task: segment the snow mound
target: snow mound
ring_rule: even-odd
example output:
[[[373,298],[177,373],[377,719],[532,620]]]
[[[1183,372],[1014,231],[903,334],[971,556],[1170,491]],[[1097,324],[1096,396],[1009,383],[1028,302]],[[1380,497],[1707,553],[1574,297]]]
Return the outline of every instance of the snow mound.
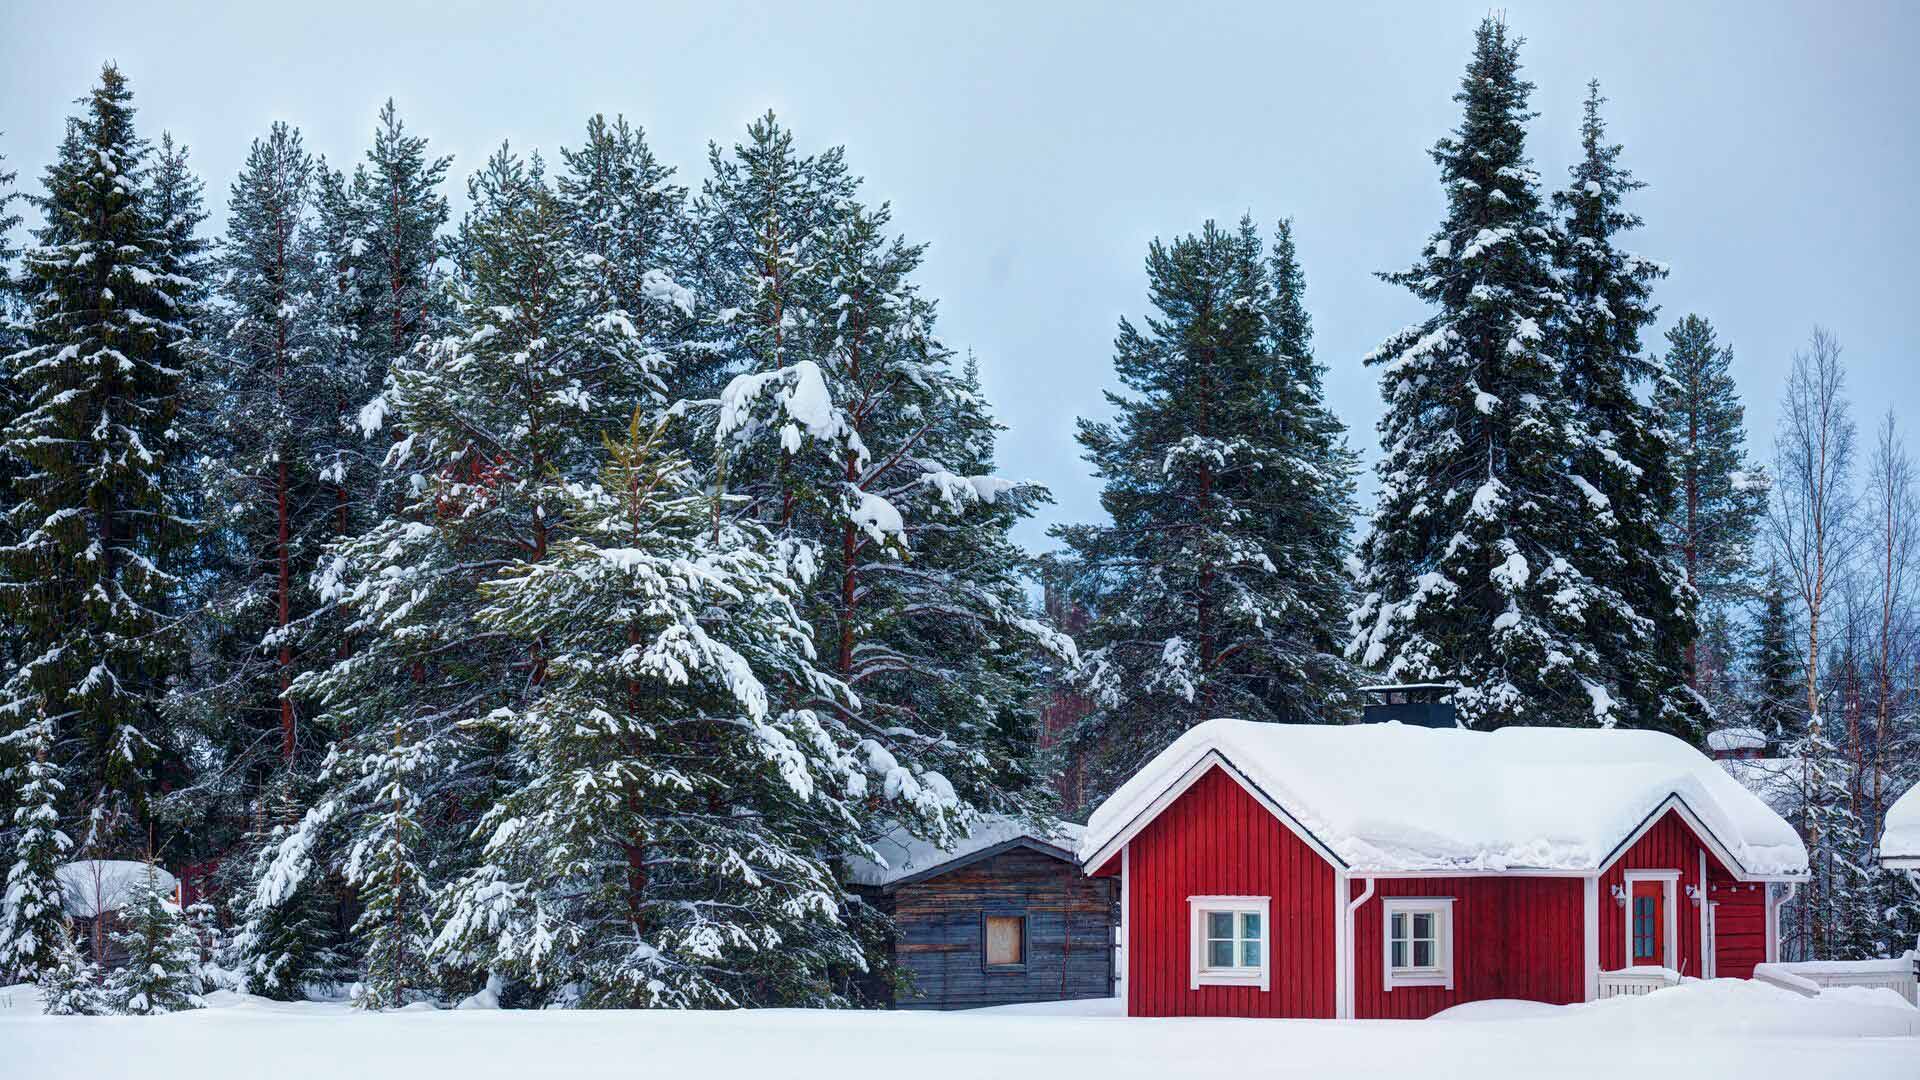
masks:
[[[1916,785],[1905,793],[1886,813],[1884,830],[1880,842],[1880,856],[1883,861],[1901,860],[1903,865],[1910,863],[1916,868],[1920,868],[1920,785]]]
[[[858,858],[848,860],[849,879],[855,884],[873,887],[884,887],[1008,841],[1025,838],[1063,850],[1070,858],[1080,844],[1084,831],[1082,826],[1065,822],[1056,823],[1051,830],[1037,829],[1022,820],[1000,815],[988,815],[980,818],[973,829],[950,848],[944,849],[930,841],[913,836],[903,828],[895,828],[872,844],[881,861]]]
[[[1786,821],[1709,759],[1673,736],[1650,731],[1510,727],[1491,732],[1425,728],[1394,723],[1342,726],[1274,724],[1215,718],[1191,728],[1094,811],[1079,853],[1084,863],[1096,857],[1186,772],[1216,752],[1354,872],[1550,870],[1599,870],[1629,836],[1669,799],[1678,797],[1725,848],[1744,876],[1771,877],[1805,874],[1808,858],[1800,837]]]
[[[125,906],[132,898],[134,889],[144,883],[149,868],[146,862],[126,860],[83,860],[61,866],[55,873],[65,896],[63,906],[68,914],[75,917],[92,918]],[[155,866],[154,870],[163,892],[171,893],[179,886],[176,877]]]

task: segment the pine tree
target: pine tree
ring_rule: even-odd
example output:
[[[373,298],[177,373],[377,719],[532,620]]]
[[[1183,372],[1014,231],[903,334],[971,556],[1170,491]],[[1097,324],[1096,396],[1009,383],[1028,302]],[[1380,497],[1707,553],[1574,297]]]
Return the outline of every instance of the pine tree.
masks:
[[[1123,319],[1116,343],[1115,368],[1131,395],[1108,394],[1117,422],[1079,421],[1079,440],[1104,485],[1102,499],[1112,526],[1079,525],[1056,531],[1075,552],[1076,596],[1094,611],[1086,678],[1097,708],[1082,726],[1084,740],[1097,745],[1109,783],[1125,775],[1192,724],[1216,716],[1325,720],[1347,673],[1323,631],[1346,601],[1341,528],[1351,504],[1351,466],[1336,423],[1319,400],[1290,232],[1283,226],[1270,258],[1251,219],[1229,231],[1209,222],[1199,234],[1151,245],[1147,260],[1150,297],[1157,311],[1143,330]]]
[[[0,773],[16,805],[11,814],[12,855],[0,900],[0,975],[11,974],[13,981],[45,982],[60,964],[62,944],[68,940],[62,890],[57,874],[73,844],[61,827],[59,810],[64,789],[61,767],[54,757],[54,723],[43,715],[36,715],[22,726],[0,738],[0,753],[19,762]]]
[[[694,471],[667,448],[663,421],[648,434],[636,412],[627,440],[614,442],[598,484],[573,486],[555,504],[572,528],[543,561],[517,564],[488,583],[479,626],[551,654],[537,694],[473,721],[509,741],[526,783],[506,792],[475,829],[487,842],[485,859],[448,894],[438,950],[527,982],[566,1003],[597,1007],[701,1007],[826,1001],[825,969],[858,962],[856,946],[835,915],[842,898],[819,848],[825,827],[848,833],[864,765],[850,732],[831,714],[776,710],[769,687],[788,680],[809,683],[816,694],[847,699],[846,689],[814,671],[792,549],[757,523],[714,513]]]
[[[1651,405],[1664,418],[1672,444],[1678,496],[1666,524],[1669,546],[1681,555],[1686,573],[1704,608],[1710,610],[1743,599],[1753,583],[1752,544],[1766,507],[1767,473],[1746,459],[1744,412],[1731,371],[1733,348],[1719,344],[1709,320],[1690,313],[1668,331],[1663,377],[1656,381]]]
[[[1390,681],[1459,681],[1459,717],[1467,726],[1613,724],[1625,713],[1609,688],[1606,660],[1586,627],[1586,618],[1613,598],[1572,561],[1591,506],[1568,469],[1578,418],[1564,391],[1563,370],[1548,334],[1560,321],[1561,298],[1552,265],[1553,235],[1524,146],[1531,84],[1519,77],[1519,39],[1492,16],[1477,29],[1475,53],[1455,99],[1464,107],[1462,123],[1432,150],[1447,192],[1448,215],[1412,269],[1384,276],[1438,309],[1430,318],[1390,339],[1366,361],[1380,367],[1388,411],[1381,423],[1380,502],[1361,550],[1362,571],[1348,656]]]
[[[175,364],[191,327],[181,319],[196,282],[183,273],[191,259],[178,250],[177,218],[161,219],[146,144],[134,131],[130,91],[118,70],[108,65],[45,175],[44,224],[25,260],[33,299],[28,319],[32,345],[10,358],[22,406],[0,437],[0,452],[22,466],[10,515],[17,538],[0,553],[0,604],[20,628],[24,660],[6,684],[0,719],[38,713],[57,718],[59,741],[72,737],[81,745],[69,790],[93,812],[90,840],[99,844],[124,809],[143,814],[158,751],[156,713],[165,681],[176,663],[177,635],[166,605],[178,579],[166,568],[187,530],[168,482],[177,450],[173,423],[181,371]],[[164,161],[161,176],[179,179]]]
[[[971,435],[960,428],[992,423],[954,371],[950,352],[934,334],[934,307],[912,283],[923,249],[888,235],[890,210],[864,207],[839,149],[804,158],[794,150],[792,135],[769,114],[728,154],[711,149],[712,176],[693,206],[696,239],[689,272],[700,293],[704,323],[668,382],[687,409],[718,397],[716,485],[746,497],[740,511],[772,528],[820,568],[803,607],[822,653],[821,666],[857,689],[858,706],[796,694],[780,708],[835,711],[869,743],[873,773],[888,797],[864,823],[875,832],[901,820],[938,838],[949,835],[967,799],[993,804],[1005,797],[984,780],[1002,743],[999,697],[969,698],[948,681],[976,663],[964,651],[1026,655],[1070,647],[1025,611],[998,537],[1044,495],[1037,486],[956,470]],[[986,558],[967,560],[965,545]]]
[[[1608,691],[1621,699],[1620,721],[1698,739],[1704,722],[1704,706],[1690,690],[1695,597],[1677,560],[1670,556],[1663,528],[1672,506],[1675,485],[1665,435],[1637,392],[1657,375],[1656,361],[1642,354],[1641,331],[1657,318],[1650,287],[1667,270],[1618,246],[1643,221],[1623,206],[1627,197],[1646,185],[1619,164],[1622,147],[1608,142],[1598,84],[1592,81],[1584,107],[1581,160],[1570,169],[1571,186],[1554,194],[1553,202],[1563,219],[1557,234],[1556,271],[1565,299],[1555,333],[1562,360],[1562,384],[1572,412],[1571,478],[1584,494],[1588,512],[1575,519],[1585,526],[1568,555],[1580,574],[1603,592],[1604,600],[1586,608],[1586,637],[1596,645]]]
[[[107,1014],[110,1010],[98,967],[83,956],[75,939],[67,925],[63,924],[56,942],[56,962],[38,981],[44,1014],[56,1016],[80,1015],[87,1016]]]
[[[481,580],[515,565],[543,561],[566,524],[553,516],[569,484],[592,474],[593,439],[615,426],[609,410],[641,393],[656,398],[652,360],[627,312],[605,309],[593,266],[574,251],[569,220],[536,158],[529,164],[503,148],[469,184],[470,210],[456,243],[459,297],[454,334],[426,341],[392,366],[383,392],[363,414],[363,422],[388,424],[401,434],[386,457],[391,486],[404,499],[398,511],[359,536],[334,545],[319,575],[322,588],[353,613],[354,653],[294,685],[325,700],[328,724],[345,735],[326,771],[327,803],[344,816],[346,878],[360,888],[365,909],[355,935],[368,953],[363,1005],[385,1009],[428,987],[431,902],[442,882],[472,856],[461,822],[427,822],[427,805],[444,800],[486,807],[516,781],[497,735],[467,722],[505,708],[545,678],[548,647],[475,631]]]
[[[146,873],[133,881],[128,902],[118,914],[123,927],[113,935],[114,945],[126,954],[126,962],[109,974],[105,994],[114,1012],[135,1015],[156,1015],[200,1007],[199,946],[176,905],[169,900],[154,866],[150,861]]]
[[[408,134],[390,98],[381,109],[373,146],[354,172],[345,192],[354,233],[345,252],[359,302],[358,327],[377,372],[412,348],[421,337],[433,333],[445,305],[437,264],[443,250],[440,230],[448,221],[449,205],[439,189],[451,164],[451,157],[429,158],[426,138]]]

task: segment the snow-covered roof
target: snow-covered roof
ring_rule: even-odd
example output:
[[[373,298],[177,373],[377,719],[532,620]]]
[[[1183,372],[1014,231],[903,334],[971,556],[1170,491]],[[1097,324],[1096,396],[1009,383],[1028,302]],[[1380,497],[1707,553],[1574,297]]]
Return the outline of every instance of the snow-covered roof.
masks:
[[[1721,752],[1754,749],[1765,749],[1771,741],[1766,733],[1758,729],[1747,727],[1720,728],[1708,733],[1706,737],[1706,744],[1709,750]]]
[[[1084,834],[1084,827],[1068,822],[1056,822],[1052,829],[1036,828],[1019,819],[998,815],[987,815],[978,819],[974,828],[951,848],[944,850],[932,842],[915,837],[902,828],[896,828],[878,840],[873,845],[881,861],[857,858],[848,861],[849,878],[855,885],[886,887],[1011,841],[1027,839],[1063,850],[1070,856],[1077,850]]]
[[[83,860],[62,865],[55,872],[63,892],[63,905],[69,916],[89,918],[121,908],[131,901],[135,887],[143,882],[150,866],[146,862],[125,860]],[[163,892],[172,893],[177,887],[177,878],[156,866],[154,870]]]
[[[1884,828],[1879,845],[1881,861],[1891,865],[1910,866],[1920,870],[1920,784],[1916,784],[1900,797],[1886,813]]]
[[[1492,871],[1523,868],[1580,871],[1599,870],[1653,813],[1676,796],[1746,876],[1767,877],[1805,874],[1808,860],[1800,838],[1786,821],[1697,750],[1669,735],[1645,731],[1511,727],[1489,732],[1383,723],[1343,726],[1293,725],[1214,719],[1191,728],[1095,810],[1079,851],[1084,864],[1112,856],[1106,848],[1157,814],[1156,802],[1215,753],[1349,869],[1357,872]]]

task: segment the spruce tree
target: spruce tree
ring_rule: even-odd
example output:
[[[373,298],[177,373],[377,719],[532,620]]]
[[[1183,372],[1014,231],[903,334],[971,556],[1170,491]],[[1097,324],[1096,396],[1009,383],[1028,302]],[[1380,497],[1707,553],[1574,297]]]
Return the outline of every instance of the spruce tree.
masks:
[[[68,941],[62,888],[56,873],[67,858],[73,842],[61,828],[59,808],[63,801],[62,769],[54,755],[54,723],[38,714],[26,724],[0,737],[0,753],[17,763],[0,772],[12,796],[10,859],[0,899],[0,976],[10,976],[12,981],[46,983],[60,963],[63,944]]]
[[[1663,528],[1672,505],[1675,486],[1665,434],[1639,393],[1657,375],[1656,361],[1642,353],[1641,331],[1657,318],[1650,288],[1666,269],[1619,246],[1643,222],[1624,202],[1644,184],[1618,163],[1622,147],[1608,142],[1598,82],[1591,82],[1584,106],[1581,159],[1570,169],[1570,186],[1553,196],[1561,217],[1555,267],[1565,300],[1555,334],[1562,364],[1562,384],[1571,408],[1570,471],[1587,504],[1569,559],[1605,598],[1587,607],[1584,632],[1599,653],[1606,687],[1621,699],[1620,721],[1698,740],[1705,708],[1690,690],[1695,599],[1677,559],[1670,557]]]
[[[1746,458],[1744,412],[1731,371],[1733,347],[1720,345],[1709,320],[1690,313],[1667,331],[1663,375],[1655,384],[1651,405],[1663,418],[1673,445],[1673,466],[1679,490],[1665,526],[1670,548],[1680,554],[1686,574],[1703,607],[1709,610],[1742,600],[1753,586],[1752,544],[1767,503],[1766,472]]]
[[[54,1016],[80,1015],[84,1016],[103,1015],[111,1012],[98,967],[82,955],[77,942],[67,926],[63,924],[56,942],[56,961],[38,980],[44,1014]]]
[[[452,158],[428,156],[426,138],[408,134],[391,98],[381,109],[373,143],[344,191],[354,235],[344,253],[358,298],[357,329],[365,340],[369,361],[376,366],[375,383],[387,364],[411,350],[420,337],[434,332],[446,305],[437,264],[443,252],[440,231],[449,218],[449,205],[440,191]]]
[[[1799,740],[1806,727],[1804,665],[1796,644],[1796,628],[1789,585],[1777,564],[1770,564],[1762,587],[1761,604],[1752,628],[1750,665],[1753,681],[1751,711],[1752,725],[1766,732],[1783,746]]]
[[[865,767],[854,737],[833,714],[777,710],[771,688],[783,682],[807,683],[815,694],[850,701],[847,689],[816,672],[799,608],[804,593],[788,548],[759,523],[715,512],[693,469],[669,449],[663,420],[648,433],[636,411],[627,439],[613,442],[599,481],[558,492],[554,510],[572,526],[543,561],[516,564],[487,583],[478,626],[551,655],[536,694],[473,720],[510,743],[523,783],[506,792],[474,829],[486,842],[485,858],[448,893],[437,950],[462,962],[525,981],[553,1000],[590,1007],[700,1007],[831,1002],[824,988],[829,967],[858,963],[858,950],[835,914],[842,899],[820,847],[829,830],[848,834],[855,820],[849,784]]]
[[[11,358],[20,408],[0,435],[0,453],[19,464],[15,503],[7,511],[17,538],[0,552],[0,605],[20,629],[23,659],[0,694],[0,720],[16,726],[34,714],[56,717],[58,741],[79,744],[68,792],[92,813],[88,842],[109,844],[113,825],[145,812],[161,733],[156,715],[165,682],[178,661],[175,621],[166,608],[179,580],[167,569],[187,530],[169,482],[178,450],[174,424],[183,340],[191,334],[185,302],[199,284],[188,275],[192,254],[179,250],[179,217],[161,218],[147,144],[134,132],[132,94],[118,70],[108,64],[80,116],[72,118],[39,202],[47,218],[25,260],[31,295],[28,347]],[[177,168],[163,162],[161,172],[179,195]]]
[[[1077,598],[1094,612],[1085,681],[1096,703],[1081,736],[1098,750],[1105,783],[1122,778],[1193,724],[1215,716],[1325,721],[1348,675],[1323,630],[1345,605],[1342,524],[1351,505],[1351,465],[1336,423],[1319,400],[1290,232],[1283,226],[1271,256],[1250,219],[1231,230],[1207,223],[1200,233],[1150,245],[1147,261],[1149,296],[1156,310],[1143,329],[1121,321],[1114,364],[1128,395],[1108,394],[1116,422],[1079,421],[1079,440],[1103,485],[1102,501],[1114,524],[1072,526],[1055,531],[1074,551]]]
[[[1593,509],[1568,468],[1579,423],[1550,334],[1560,321],[1562,298],[1552,264],[1553,234],[1524,145],[1531,83],[1520,77],[1519,40],[1491,16],[1477,30],[1474,54],[1455,99],[1464,107],[1461,125],[1432,150],[1447,196],[1447,216],[1412,268],[1384,276],[1438,309],[1427,320],[1392,337],[1366,361],[1380,368],[1387,413],[1381,422],[1380,502],[1361,550],[1360,599],[1354,610],[1348,656],[1385,681],[1459,681],[1459,719],[1468,726],[1614,724],[1626,715],[1612,692],[1606,660],[1586,623],[1613,596],[1578,567],[1576,546]]]
[[[176,905],[169,900],[151,861],[144,874],[132,879],[128,901],[118,912],[121,927],[113,936],[114,946],[125,953],[126,961],[109,975],[104,992],[113,1012],[134,1015],[156,1015],[200,1007],[199,946]]]

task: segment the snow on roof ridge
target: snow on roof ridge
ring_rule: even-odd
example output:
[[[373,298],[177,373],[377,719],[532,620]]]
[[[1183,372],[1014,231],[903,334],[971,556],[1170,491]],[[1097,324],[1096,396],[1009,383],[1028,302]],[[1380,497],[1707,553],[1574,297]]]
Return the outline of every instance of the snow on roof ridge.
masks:
[[[1665,733],[1622,729],[1509,727],[1487,732],[1385,723],[1345,725],[1275,724],[1220,718],[1197,724],[1151,761],[1093,813],[1079,855],[1090,860],[1129,827],[1171,784],[1212,753],[1218,753],[1352,870],[1378,872],[1507,870],[1518,868],[1580,871],[1597,870],[1647,817],[1676,795],[1750,876],[1803,874],[1806,850],[1790,825],[1697,750]]]
[[[897,826],[873,843],[882,861],[856,857],[847,860],[850,881],[857,885],[883,887],[1009,841],[1024,838],[1047,844],[1074,855],[1083,838],[1086,827],[1066,821],[1055,822],[1051,830],[1033,828],[1026,820],[1008,815],[989,814],[978,817],[972,828],[949,849],[943,849],[933,842],[912,836],[904,827]]]

